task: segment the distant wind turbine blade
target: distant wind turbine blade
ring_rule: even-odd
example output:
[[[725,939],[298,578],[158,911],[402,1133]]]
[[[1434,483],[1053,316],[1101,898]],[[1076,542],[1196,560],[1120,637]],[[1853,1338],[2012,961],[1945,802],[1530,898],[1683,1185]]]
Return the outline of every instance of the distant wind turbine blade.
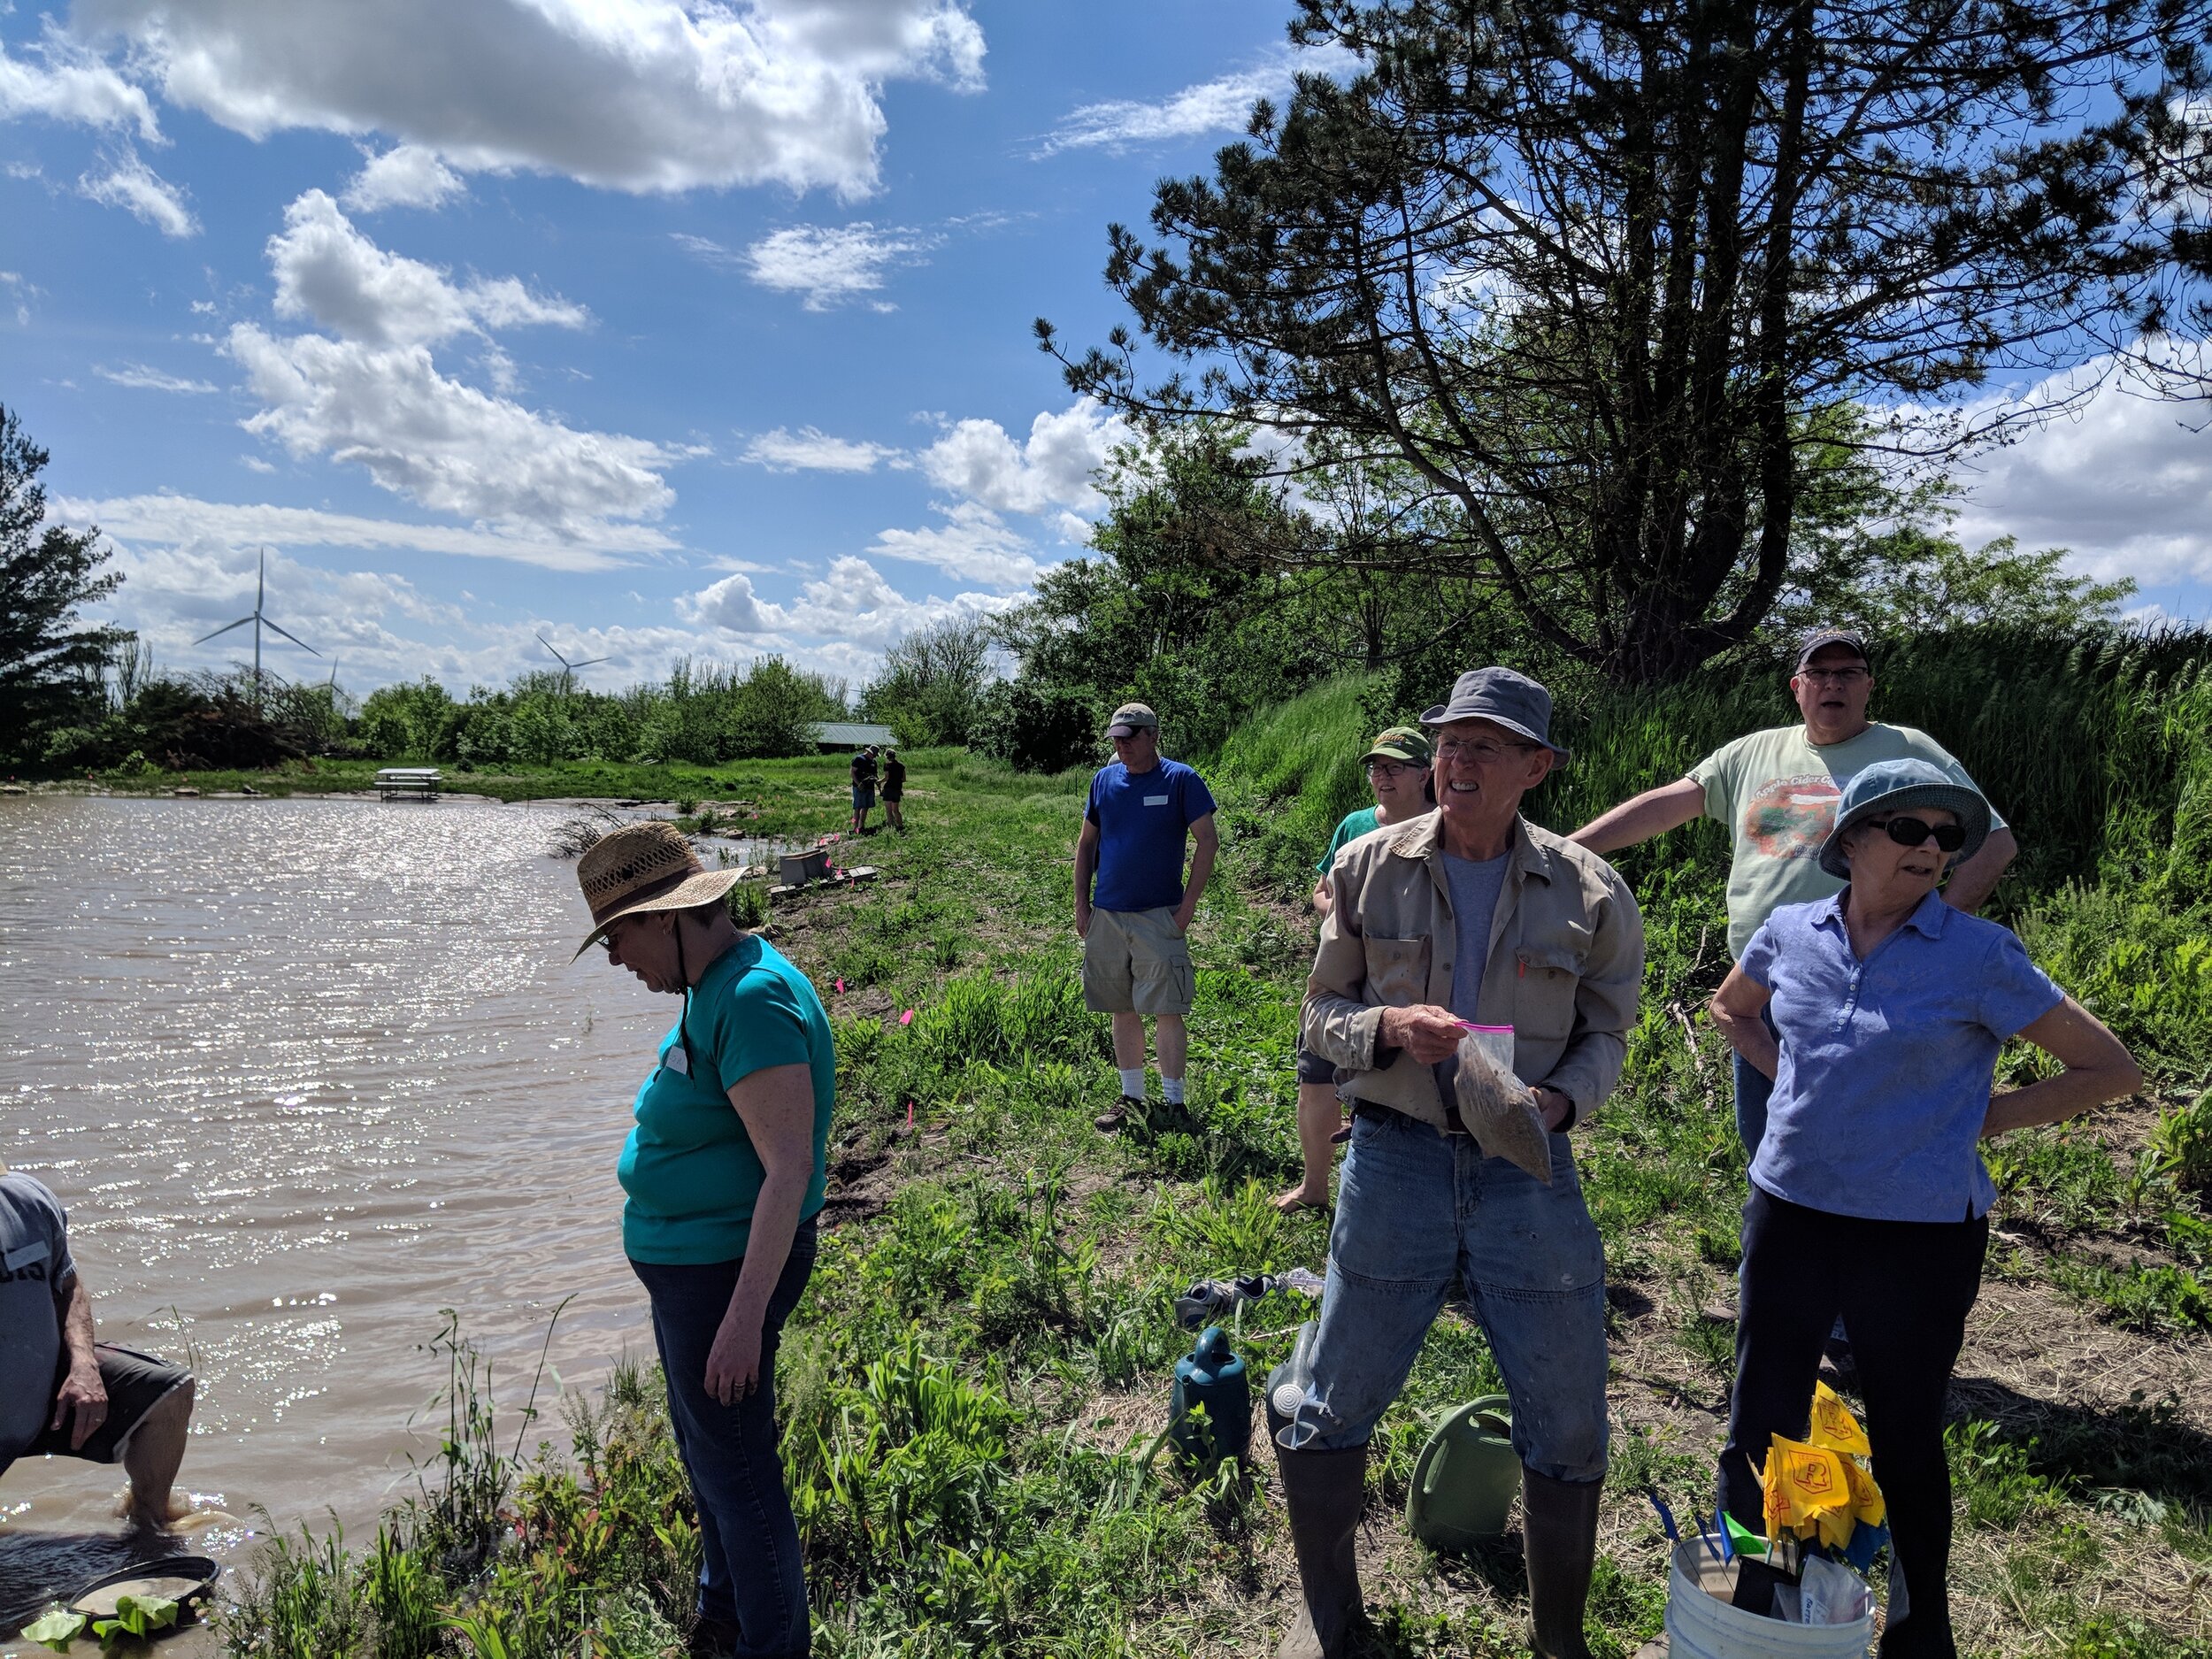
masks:
[[[572,671],[576,669],[604,663],[612,659],[600,658],[598,659],[586,659],[567,664]]]
[[[193,641],[195,645],[202,643],[237,628],[248,626],[255,621],[255,616],[250,615],[219,628],[209,634]]]
[[[263,626],[281,637],[299,646],[312,655],[319,657],[320,653],[265,617],[262,619]]]

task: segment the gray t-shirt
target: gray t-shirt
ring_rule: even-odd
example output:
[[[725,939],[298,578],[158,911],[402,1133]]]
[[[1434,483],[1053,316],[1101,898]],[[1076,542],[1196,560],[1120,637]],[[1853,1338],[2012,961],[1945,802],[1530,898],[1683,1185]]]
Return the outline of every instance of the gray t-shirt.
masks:
[[[33,1177],[12,1171],[0,1175],[0,1468],[21,1455],[47,1425],[62,1350],[60,1319],[54,1289],[75,1271],[67,1249],[65,1212],[53,1194]]]
[[[1455,918],[1451,1011],[1463,1020],[1475,1021],[1484,978],[1492,926],[1510,856],[1509,852],[1492,860],[1477,862],[1441,854]],[[1434,1070],[1445,1102],[1455,1102],[1455,1057],[1438,1063]]]

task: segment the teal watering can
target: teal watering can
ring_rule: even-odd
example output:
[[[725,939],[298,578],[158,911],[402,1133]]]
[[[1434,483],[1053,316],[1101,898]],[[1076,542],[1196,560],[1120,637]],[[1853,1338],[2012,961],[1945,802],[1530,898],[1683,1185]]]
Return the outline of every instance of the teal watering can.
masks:
[[[1406,1507],[1409,1531],[1432,1548],[1455,1551],[1502,1535],[1521,1483],[1522,1465],[1510,1440],[1509,1402],[1505,1395],[1487,1395],[1446,1412],[1417,1457]]]
[[[1168,1437],[1186,1458],[1210,1469],[1227,1456],[1248,1459],[1250,1423],[1249,1387],[1244,1361],[1232,1351],[1226,1333],[1218,1325],[1206,1327],[1192,1352],[1176,1363]],[[1191,1416],[1192,1407],[1205,1408],[1203,1423]]]

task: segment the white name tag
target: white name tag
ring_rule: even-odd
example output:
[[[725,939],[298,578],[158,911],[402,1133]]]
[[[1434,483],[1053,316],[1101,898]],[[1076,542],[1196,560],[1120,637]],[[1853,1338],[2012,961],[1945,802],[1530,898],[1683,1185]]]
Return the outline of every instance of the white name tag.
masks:
[[[1170,796],[1161,795],[1143,797],[1142,804],[1148,807],[1157,806],[1164,806],[1169,803]]]
[[[688,1076],[689,1069],[687,1054],[680,1044],[671,1048],[663,1057],[663,1064],[665,1068],[680,1075]]]
[[[50,1251],[48,1244],[42,1240],[26,1245],[13,1251],[8,1252],[0,1260],[0,1267],[11,1273],[49,1258]]]

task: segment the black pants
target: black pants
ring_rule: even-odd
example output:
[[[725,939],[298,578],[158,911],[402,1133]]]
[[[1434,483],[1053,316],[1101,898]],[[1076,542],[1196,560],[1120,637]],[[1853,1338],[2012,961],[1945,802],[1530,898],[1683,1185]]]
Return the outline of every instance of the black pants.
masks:
[[[1743,1217],[1744,1256],[1730,1432],[1720,1466],[1722,1499],[1730,1513],[1752,1530],[1764,1532],[1763,1494],[1751,1471],[1763,1468],[1772,1433],[1803,1440],[1823,1346],[1839,1313],[1848,1327],[1863,1392],[1874,1476],[1886,1500],[1894,1563],[1902,1570],[1909,1616],[1886,1628],[1881,1659],[1950,1659],[1955,1653],[1947,1603],[1947,1567],[1952,1530],[1950,1483],[1942,1437],[1946,1390],[1978,1286],[1989,1230],[1986,1217],[1944,1224],[1870,1220],[1816,1210],[1777,1198],[1754,1184]]]

